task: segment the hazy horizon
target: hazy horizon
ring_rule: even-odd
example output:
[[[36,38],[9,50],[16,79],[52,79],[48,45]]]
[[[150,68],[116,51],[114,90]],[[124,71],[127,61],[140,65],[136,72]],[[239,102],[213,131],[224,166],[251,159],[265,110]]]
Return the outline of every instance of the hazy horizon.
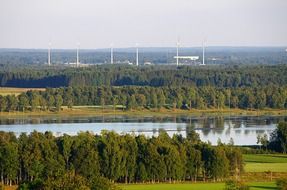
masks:
[[[206,46],[227,47],[287,47],[287,1],[283,0],[216,0],[136,0],[107,0],[103,1],[85,0],[27,0],[23,1],[11,0],[1,0],[0,13],[0,48],[39,49],[46,49],[50,41],[53,49],[75,49],[79,41],[81,49],[101,49],[108,48],[112,42],[115,48],[133,48],[137,42],[140,47],[173,47],[179,37],[182,47],[200,47],[205,38]]]

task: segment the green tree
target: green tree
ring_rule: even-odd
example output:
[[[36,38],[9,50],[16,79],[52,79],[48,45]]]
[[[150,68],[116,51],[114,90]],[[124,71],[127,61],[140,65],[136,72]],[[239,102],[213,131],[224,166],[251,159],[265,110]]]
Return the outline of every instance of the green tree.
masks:
[[[142,108],[146,105],[146,99],[145,95],[141,94],[137,94],[136,96],[136,100],[139,107]]]
[[[30,100],[31,110],[34,111],[40,106],[40,97],[39,93],[35,91],[31,91],[29,94],[31,95],[29,96]]]
[[[164,106],[166,99],[164,94],[162,90],[160,90],[162,89],[158,90],[157,95],[158,102],[157,107],[160,109]]]
[[[59,94],[55,96],[55,101],[54,106],[55,106],[57,111],[60,111],[61,107],[63,103],[63,99],[61,95],[60,96]]]
[[[122,168],[123,152],[120,145],[120,137],[114,132],[112,132],[102,131],[102,133],[98,146],[100,158],[101,167],[101,171],[104,176],[114,181],[114,180],[118,180],[123,174]]]
[[[8,95],[7,98],[7,108],[6,106],[7,111],[11,112],[9,111],[15,111],[17,107],[18,101],[15,95]]]
[[[271,135],[271,139],[269,145],[268,143],[268,147],[276,151],[282,152],[285,153],[287,152],[287,122],[280,122],[277,126],[276,131],[275,129]]]
[[[55,99],[53,95],[49,94],[47,96],[47,106],[48,110],[50,110],[54,107],[55,103]]]
[[[0,111],[2,112],[7,110],[7,101],[5,96],[0,95]]]
[[[23,93],[19,95],[19,101],[18,105],[19,109],[20,110],[24,112],[25,110],[29,105],[29,101],[28,96],[24,93]]]

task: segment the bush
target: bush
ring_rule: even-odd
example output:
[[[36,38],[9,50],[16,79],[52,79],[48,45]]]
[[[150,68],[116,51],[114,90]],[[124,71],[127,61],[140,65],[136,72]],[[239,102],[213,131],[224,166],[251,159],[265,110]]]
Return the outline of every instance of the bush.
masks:
[[[226,180],[225,186],[225,190],[249,190],[249,186],[248,186],[241,181],[232,180],[228,180],[227,182]]]
[[[102,177],[98,177],[92,180],[91,189],[94,190],[119,190],[121,189],[109,180],[106,178]]]
[[[278,188],[281,190],[287,190],[287,178],[283,179],[284,178],[277,180],[276,185],[277,183]]]
[[[31,182],[24,182],[19,185],[18,190],[39,190],[43,189],[43,182],[40,180],[35,180]]]

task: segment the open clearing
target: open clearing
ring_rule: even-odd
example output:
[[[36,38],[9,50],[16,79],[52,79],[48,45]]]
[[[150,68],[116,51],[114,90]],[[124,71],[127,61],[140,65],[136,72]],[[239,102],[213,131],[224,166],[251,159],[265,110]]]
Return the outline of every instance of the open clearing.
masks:
[[[245,154],[247,155],[243,155],[244,160],[246,164],[245,167],[245,171],[248,172],[264,172],[268,171],[277,172],[287,172],[287,155],[277,154]]]
[[[43,91],[46,89],[42,88],[20,88],[4,87],[0,87],[0,95],[4,96],[9,95],[13,95],[17,96],[22,93],[25,92],[29,91],[30,90],[34,90]]]
[[[226,184],[222,183],[184,183],[182,184],[146,184],[120,185],[120,187],[124,190],[194,190],[223,190]],[[255,182],[249,184],[251,190],[275,189],[277,189],[276,186],[275,182]]]

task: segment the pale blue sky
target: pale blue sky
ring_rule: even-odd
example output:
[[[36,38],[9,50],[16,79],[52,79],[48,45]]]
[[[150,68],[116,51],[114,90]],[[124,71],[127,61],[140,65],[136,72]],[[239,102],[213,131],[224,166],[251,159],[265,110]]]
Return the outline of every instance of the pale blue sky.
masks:
[[[131,47],[137,43],[141,46],[174,46],[178,36],[183,46],[200,46],[204,37],[208,45],[219,46],[287,46],[287,0],[0,0],[0,48],[46,48],[50,40],[54,48],[74,48],[79,41],[82,48],[100,48],[109,47],[112,42],[115,47]]]

